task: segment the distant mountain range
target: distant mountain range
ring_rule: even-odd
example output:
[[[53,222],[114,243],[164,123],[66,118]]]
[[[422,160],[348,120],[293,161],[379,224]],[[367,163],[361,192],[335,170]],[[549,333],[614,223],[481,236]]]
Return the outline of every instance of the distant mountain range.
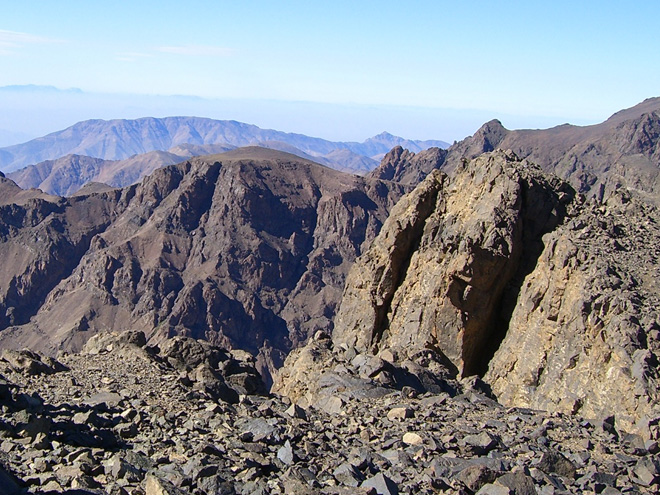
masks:
[[[150,118],[131,120],[91,120],[80,122],[66,129],[21,144],[0,148],[0,170],[9,173],[50,160],[57,160],[69,155],[77,155],[112,161],[122,160],[154,151],[166,151],[178,146],[198,145],[203,147],[209,145],[223,145],[226,149],[254,145],[281,150],[342,170],[364,173],[376,167],[380,159],[393,147],[399,145],[416,152],[432,147],[447,147],[448,143],[435,140],[423,141],[407,140],[385,132],[361,142],[335,142],[304,135],[260,128],[254,125],[231,121],[224,121],[194,117]],[[205,154],[205,148],[196,150]],[[33,188],[35,184],[22,184]],[[162,165],[172,164],[166,160]],[[189,148],[186,156],[191,156]],[[128,185],[122,182],[115,185]]]

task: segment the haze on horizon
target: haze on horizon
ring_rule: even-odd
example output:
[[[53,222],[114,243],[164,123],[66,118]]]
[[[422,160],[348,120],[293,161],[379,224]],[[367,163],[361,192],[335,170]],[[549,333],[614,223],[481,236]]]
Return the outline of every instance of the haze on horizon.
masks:
[[[507,128],[543,128],[567,122],[580,125],[599,122],[621,109],[660,94],[660,66],[655,63],[660,46],[655,24],[660,12],[660,4],[651,0],[628,4],[617,2],[483,2],[413,1],[404,5],[395,1],[331,2],[204,2],[142,1],[130,2],[66,0],[59,2],[31,1],[4,4],[0,28],[0,145],[58,130],[85,119],[137,118],[147,116],[189,115],[247,122],[263,127],[333,139],[360,141],[384,130],[411,139],[459,140],[472,133],[485,121],[498,117]]]

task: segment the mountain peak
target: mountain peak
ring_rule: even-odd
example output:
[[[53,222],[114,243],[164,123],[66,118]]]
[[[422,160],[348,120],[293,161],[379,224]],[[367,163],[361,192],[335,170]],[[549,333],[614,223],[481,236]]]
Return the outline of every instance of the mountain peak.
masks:
[[[372,138],[372,139],[393,138],[397,137],[386,131],[383,131]]]

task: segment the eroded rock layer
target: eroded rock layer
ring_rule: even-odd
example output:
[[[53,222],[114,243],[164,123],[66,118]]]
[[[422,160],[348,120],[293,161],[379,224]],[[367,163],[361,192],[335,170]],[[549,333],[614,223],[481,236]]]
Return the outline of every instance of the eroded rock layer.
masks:
[[[90,336],[100,331],[144,330],[154,340],[183,334],[260,354],[260,367],[266,372],[279,364],[284,354],[319,328],[330,328],[347,271],[366,243],[377,234],[391,207],[407,189],[402,185],[347,175],[277,151],[249,148],[209,158],[200,158],[156,171],[137,186],[70,198],[36,197],[24,203],[2,205],[0,255],[5,262],[0,277],[0,346],[18,348],[26,346],[53,354],[59,349],[79,350]],[[21,190],[2,178],[17,195]]]

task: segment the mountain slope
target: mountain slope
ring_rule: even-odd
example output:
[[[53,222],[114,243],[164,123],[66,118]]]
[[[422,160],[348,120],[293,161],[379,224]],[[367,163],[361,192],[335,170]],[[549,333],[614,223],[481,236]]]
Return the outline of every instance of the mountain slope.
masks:
[[[521,158],[528,158],[546,170],[566,179],[580,192],[602,197],[624,186],[645,198],[657,201],[660,195],[660,98],[651,98],[631,108],[617,113],[601,124],[584,127],[565,125],[545,130],[531,130],[509,131],[494,122],[482,134],[480,139],[488,141],[493,148],[511,149]]]
[[[28,142],[0,149],[0,170],[11,172],[26,166],[72,154],[83,155],[110,160],[122,160],[134,155],[157,150],[167,150],[181,144],[205,145],[210,144],[222,144],[239,147],[257,144],[261,142],[277,141],[286,143],[312,156],[322,156],[337,150],[346,149],[363,156],[370,156],[387,153],[393,143],[410,145],[417,151],[426,147],[447,144],[440,141],[409,141],[389,135],[373,138],[362,143],[350,142],[333,142],[300,134],[261,129],[256,126],[233,121],[222,121],[193,117],[170,117],[166,118],[145,118],[134,120],[93,120],[80,122],[68,128]]]
[[[75,193],[88,182],[100,182],[116,187],[124,187],[137,182],[160,167],[175,164],[193,156],[220,153],[234,148],[230,146],[216,144],[214,145],[179,145],[168,151],[153,151],[138,155],[122,160],[106,160],[78,155],[68,155],[54,160],[50,160],[29,166],[9,174],[8,177],[24,189],[38,188],[50,194],[62,196],[69,196]]]
[[[40,206],[36,212],[28,206],[2,211],[0,253],[1,259],[21,261],[4,264],[0,288],[0,327],[0,346],[29,346],[53,352],[58,348],[77,349],[94,333],[101,330],[141,329],[156,339],[182,333],[259,354],[262,369],[278,364],[284,354],[319,328],[330,328],[347,271],[364,246],[378,232],[391,207],[407,189],[400,185],[344,174],[285,153],[259,148],[243,148],[220,155],[195,159],[157,170],[139,184],[128,188],[58,200],[57,207]]]

